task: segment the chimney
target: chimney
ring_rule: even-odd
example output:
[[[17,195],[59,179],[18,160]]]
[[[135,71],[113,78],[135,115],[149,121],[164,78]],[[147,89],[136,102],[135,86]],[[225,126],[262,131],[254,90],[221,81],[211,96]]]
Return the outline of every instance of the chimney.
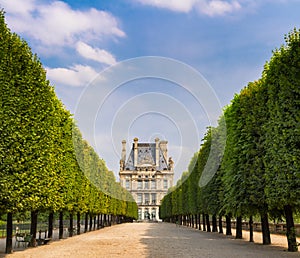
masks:
[[[122,154],[121,158],[125,163],[126,161],[126,140],[123,140],[122,143]]]
[[[159,138],[156,138],[155,141],[156,146],[155,151],[155,157],[156,167],[159,167]]]
[[[134,138],[134,167],[137,167],[138,155],[138,138]]]

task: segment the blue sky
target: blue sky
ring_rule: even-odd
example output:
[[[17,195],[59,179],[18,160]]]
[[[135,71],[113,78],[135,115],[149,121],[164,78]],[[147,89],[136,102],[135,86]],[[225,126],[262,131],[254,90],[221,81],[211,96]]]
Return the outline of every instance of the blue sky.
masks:
[[[17,33],[28,42],[32,49],[40,58],[47,71],[47,77],[55,88],[57,95],[78,120],[79,125],[85,137],[106,162],[108,167],[117,175],[121,148],[121,140],[126,138],[128,150],[131,146],[132,140],[136,136],[142,141],[152,141],[156,137],[169,140],[169,153],[175,161],[175,178],[177,179],[186,168],[194,152],[198,150],[206,127],[214,123],[218,116],[212,113],[204,99],[195,98],[194,91],[202,90],[215,95],[211,101],[220,110],[249,82],[258,79],[265,63],[271,56],[274,49],[284,43],[283,36],[295,27],[299,28],[299,20],[300,0],[161,0],[129,0],[99,1],[95,0],[75,1],[25,0],[0,0],[0,5],[6,12],[6,21],[11,30]],[[181,87],[176,80],[172,82],[157,76],[157,78],[140,77],[125,81],[104,98],[100,97],[103,77],[103,72],[113,72],[110,68],[129,59],[149,56],[156,56],[183,63],[201,74],[207,83],[188,91],[186,87]],[[82,98],[88,93],[93,82],[97,82],[98,91],[91,101],[96,102],[97,112],[89,112],[88,108],[83,113],[91,118],[88,124],[81,116],[76,116],[78,108],[83,108]],[[168,68],[161,66],[162,71]]]

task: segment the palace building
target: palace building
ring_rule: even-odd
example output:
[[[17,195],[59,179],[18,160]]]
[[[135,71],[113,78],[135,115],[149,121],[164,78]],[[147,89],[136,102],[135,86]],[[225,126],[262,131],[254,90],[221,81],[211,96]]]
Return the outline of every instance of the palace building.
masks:
[[[157,137],[154,143],[139,143],[138,138],[134,138],[131,150],[126,161],[126,141],[122,140],[122,154],[120,162],[120,169],[119,176],[121,185],[131,193],[138,205],[139,220],[159,220],[159,206],[162,199],[167,193],[169,187],[173,186],[174,167],[174,163],[171,157],[168,157],[167,145],[168,141],[160,141]]]

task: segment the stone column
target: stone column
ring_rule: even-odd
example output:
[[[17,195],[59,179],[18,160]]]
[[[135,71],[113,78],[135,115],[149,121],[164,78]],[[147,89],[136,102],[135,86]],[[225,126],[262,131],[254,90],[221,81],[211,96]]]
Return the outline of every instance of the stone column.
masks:
[[[134,138],[134,167],[137,167],[138,155],[138,138]]]
[[[141,209],[142,214],[141,212],[141,219],[144,220],[145,216],[144,218],[144,213],[145,211],[143,206]]]
[[[155,141],[156,147],[155,152],[156,154],[155,159],[156,167],[159,167],[159,138],[156,138]]]
[[[159,210],[160,209],[156,208],[156,220],[159,220]]]

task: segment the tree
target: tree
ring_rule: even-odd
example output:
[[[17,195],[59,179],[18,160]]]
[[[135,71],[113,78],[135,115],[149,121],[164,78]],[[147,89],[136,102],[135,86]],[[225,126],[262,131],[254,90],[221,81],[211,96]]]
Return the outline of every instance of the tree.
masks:
[[[5,23],[4,12],[0,10],[0,118],[1,122],[0,127],[0,185],[1,189],[0,200],[0,209],[7,213],[7,240],[6,253],[12,252],[12,219],[14,213],[19,212],[30,211],[32,215],[32,225],[31,229],[33,236],[32,246],[34,245],[38,211],[49,211],[49,232],[53,212],[59,211],[62,216],[62,211],[68,211],[71,215],[75,212],[87,212],[96,213],[102,211],[109,211],[109,206],[114,214],[124,214],[136,217],[137,207],[129,193],[127,195],[131,210],[122,211],[119,206],[123,205],[122,201],[115,201],[103,194],[103,190],[96,188],[104,176],[105,190],[111,194],[121,192],[121,186],[116,183],[112,172],[108,172],[105,164],[88,144],[84,142],[78,129],[71,118],[71,114],[64,107],[60,100],[56,97],[54,89],[46,78],[46,73],[37,56],[32,54],[31,50],[25,41],[20,39],[16,34],[10,32]],[[90,184],[89,179],[94,183],[96,185]]]
[[[287,228],[288,251],[297,251],[297,246],[293,218],[293,212],[299,210],[300,204],[299,200],[300,192],[300,89],[300,31],[295,29],[285,37],[286,45],[281,47],[273,52],[273,55],[270,61],[266,66],[264,71],[265,77],[265,81],[268,92],[268,98],[267,105],[270,117],[269,121],[265,124],[266,138],[265,142],[267,151],[265,158],[265,162],[267,170],[266,177],[267,186],[266,188],[267,200],[270,206],[275,208],[279,208],[283,210],[286,218]]]
[[[1,187],[0,208],[10,214],[20,211],[29,210],[33,212],[53,206],[57,202],[55,189],[57,185],[55,173],[55,162],[53,157],[56,152],[55,140],[58,124],[61,118],[60,115],[59,102],[57,99],[53,88],[46,79],[46,73],[36,55],[32,54],[31,50],[25,41],[21,40],[17,35],[10,32],[5,23],[3,10],[0,14],[0,75],[1,109],[0,118],[1,122],[0,129],[1,136],[0,141],[0,156],[1,160],[0,169],[1,173],[0,182]],[[11,247],[7,246],[7,252],[11,252]],[[7,243],[11,243],[9,238]]]

